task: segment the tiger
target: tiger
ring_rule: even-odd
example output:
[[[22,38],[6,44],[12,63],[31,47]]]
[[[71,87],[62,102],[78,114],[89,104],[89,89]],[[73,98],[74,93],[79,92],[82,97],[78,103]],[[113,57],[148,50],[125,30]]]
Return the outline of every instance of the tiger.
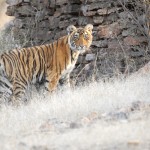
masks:
[[[21,101],[26,100],[26,92],[28,87],[33,84],[40,82],[44,82],[45,89],[47,89],[48,93],[55,91],[59,81],[70,88],[70,74],[75,66],[77,60],[80,53],[83,53],[88,50],[92,43],[93,35],[92,37],[93,24],[88,24],[84,27],[80,27],[78,28],[73,25],[68,26],[66,30],[68,34],[49,44],[42,45],[25,48],[17,49],[10,50],[9,52],[2,53],[0,57],[0,89],[1,97],[8,98],[11,102],[15,103],[17,101]]]

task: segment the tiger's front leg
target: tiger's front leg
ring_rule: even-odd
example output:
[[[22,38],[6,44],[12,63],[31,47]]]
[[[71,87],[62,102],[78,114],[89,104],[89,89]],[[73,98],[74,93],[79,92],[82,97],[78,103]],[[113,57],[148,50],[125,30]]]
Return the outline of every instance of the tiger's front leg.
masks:
[[[54,75],[53,77],[49,76],[46,78],[46,82],[45,86],[48,91],[51,92],[55,91],[56,88],[59,80],[60,78],[60,76],[58,75]]]
[[[60,87],[64,89],[69,88],[71,87],[70,82],[70,74],[68,74],[60,78],[59,83]]]

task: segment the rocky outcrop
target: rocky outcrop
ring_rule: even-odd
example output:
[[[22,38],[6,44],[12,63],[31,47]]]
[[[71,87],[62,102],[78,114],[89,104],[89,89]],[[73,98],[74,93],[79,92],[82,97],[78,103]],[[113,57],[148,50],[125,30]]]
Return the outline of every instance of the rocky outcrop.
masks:
[[[83,81],[87,79],[96,79],[102,77],[108,77],[116,75],[125,74],[135,71],[141,67],[150,60],[149,53],[150,53],[149,28],[149,13],[148,9],[149,5],[139,0],[133,2],[132,0],[127,1],[121,0],[75,0],[7,0],[9,6],[7,9],[7,15],[16,17],[13,23],[12,32],[16,38],[24,38],[25,35],[28,40],[26,46],[38,45],[47,43],[51,42],[60,37],[66,34],[66,29],[68,25],[72,24],[76,26],[83,26],[89,23],[94,24],[94,29],[93,33],[94,37],[93,43],[90,51],[85,54],[80,56],[75,68],[72,74],[72,78],[76,81]]]

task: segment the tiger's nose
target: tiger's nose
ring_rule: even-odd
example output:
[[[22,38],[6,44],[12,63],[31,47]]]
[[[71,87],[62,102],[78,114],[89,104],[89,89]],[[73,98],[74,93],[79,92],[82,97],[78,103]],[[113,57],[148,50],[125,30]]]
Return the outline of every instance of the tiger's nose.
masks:
[[[80,48],[84,48],[85,46],[84,45],[80,45]]]

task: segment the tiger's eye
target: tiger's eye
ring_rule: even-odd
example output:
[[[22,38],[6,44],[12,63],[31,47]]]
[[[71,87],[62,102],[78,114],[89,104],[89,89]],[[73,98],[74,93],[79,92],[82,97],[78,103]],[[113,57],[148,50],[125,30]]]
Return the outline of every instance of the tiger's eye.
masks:
[[[79,37],[79,33],[75,33],[73,36],[74,38],[78,38]]]
[[[88,38],[88,33],[86,32],[85,31],[84,36],[87,40]]]

